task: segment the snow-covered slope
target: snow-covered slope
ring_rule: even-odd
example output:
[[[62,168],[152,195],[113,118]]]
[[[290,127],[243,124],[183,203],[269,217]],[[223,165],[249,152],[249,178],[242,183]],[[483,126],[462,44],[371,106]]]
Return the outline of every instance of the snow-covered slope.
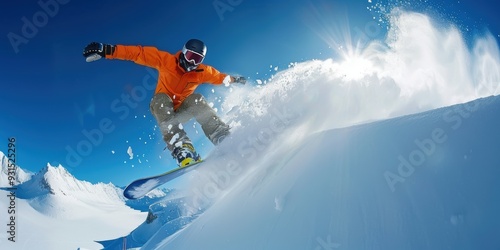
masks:
[[[183,216],[197,219],[180,231],[160,230],[142,249],[488,249],[498,248],[498,242],[491,236],[499,233],[500,218],[494,213],[499,207],[495,192],[500,187],[491,177],[498,175],[499,160],[495,158],[498,139],[496,114],[500,108],[497,97],[472,102],[465,105],[452,106],[499,93],[500,56],[495,38],[488,34],[467,45],[456,27],[436,24],[426,15],[408,12],[393,13],[386,41],[374,41],[365,48],[345,50],[343,59],[294,63],[287,69],[278,72],[258,87],[233,88],[223,99],[221,110],[233,127],[232,140],[226,140],[197,172],[187,176],[186,201],[182,207]]]
[[[126,200],[126,204],[130,207],[134,209],[146,212],[149,210],[150,205],[162,200],[173,190],[159,188],[152,191],[146,195],[142,198],[133,200]]]
[[[1,169],[0,176],[0,187],[11,187],[11,184],[9,180],[9,172],[13,171],[9,168],[9,164],[8,159],[4,153],[0,151],[0,165]],[[15,174],[15,178],[14,185],[17,185],[26,181],[30,179],[32,175],[32,173],[27,172],[23,170],[23,169],[16,165]]]
[[[254,162],[239,165],[248,170],[229,176],[239,183],[221,186],[231,181],[222,178],[195,187],[205,197],[193,196],[193,202],[211,199],[217,200],[193,222],[169,238],[170,232],[161,229],[142,249],[353,249],[500,249],[500,241],[496,238],[500,232],[500,199],[498,195],[500,171],[498,153],[500,142],[500,119],[493,119],[500,110],[500,97],[491,97],[466,104],[359,126],[322,132],[301,141],[298,147],[292,148],[277,140],[269,145],[273,152]],[[221,176],[224,169],[214,165],[206,165],[204,176]]]
[[[144,220],[145,214],[131,209],[125,206],[112,205],[106,204],[82,204],[77,202],[58,200],[54,199],[54,202],[45,204],[45,206],[57,206],[61,209],[61,213],[73,215],[75,217],[54,217],[43,214],[33,208],[31,200],[17,199],[16,202],[16,231],[16,242],[14,243],[7,241],[8,236],[5,229],[0,232],[0,246],[13,250],[20,249],[52,249],[56,250],[77,249],[100,249],[101,245],[95,242],[95,240],[114,238],[123,235],[125,235],[138,225]],[[0,201],[0,207],[1,211],[6,211],[8,204]],[[6,197],[8,192],[4,191],[0,191],[0,197]],[[6,212],[2,216],[8,216]]]
[[[167,197],[166,197],[160,201],[149,203],[148,215],[144,222],[126,236],[111,240],[99,241],[106,250],[117,250],[124,249],[125,245],[127,249],[132,248],[142,247],[147,241],[161,230],[161,231],[170,235],[181,229],[195,219],[197,217],[194,215],[184,213],[186,202],[186,197],[179,196],[174,192],[169,192]],[[145,201],[151,201],[149,198]]]
[[[98,183],[94,184],[76,179],[62,166],[53,167],[49,164],[37,173],[28,181],[24,182],[16,187],[16,205],[17,243],[8,242],[9,249],[76,249],[80,247],[84,249],[99,249],[100,245],[95,240],[114,238],[125,235],[142,222],[147,214],[132,209],[126,205],[124,199],[121,195],[122,190],[111,184]],[[8,204],[0,202],[0,211],[7,211]],[[7,232],[1,231],[0,238],[7,239]],[[7,191],[1,191],[1,197],[6,197]]]

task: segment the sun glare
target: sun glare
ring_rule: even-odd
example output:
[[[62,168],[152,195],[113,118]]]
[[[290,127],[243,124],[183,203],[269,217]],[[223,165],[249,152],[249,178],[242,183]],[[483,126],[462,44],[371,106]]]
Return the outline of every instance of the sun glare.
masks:
[[[342,74],[346,80],[359,80],[371,72],[373,68],[372,64],[369,60],[358,54],[353,54],[351,55],[344,55],[344,59],[339,62],[339,69]]]
[[[333,20],[326,10],[317,6],[311,5],[310,10],[311,15],[308,21],[312,29],[320,39],[324,41],[332,51],[332,57],[338,64],[339,74],[344,77],[345,80],[358,80],[369,74],[373,71],[373,65],[371,61],[363,55],[363,50],[365,49],[367,41],[361,41],[361,38],[352,33],[347,15],[336,15]]]

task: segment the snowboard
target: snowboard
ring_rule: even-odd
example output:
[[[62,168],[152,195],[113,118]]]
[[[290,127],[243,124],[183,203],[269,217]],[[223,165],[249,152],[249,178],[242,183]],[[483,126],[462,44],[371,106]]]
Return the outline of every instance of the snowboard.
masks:
[[[129,184],[124,190],[123,195],[128,199],[137,199],[142,197],[154,189],[170,181],[191,171],[204,162],[200,161],[193,164],[183,167],[179,167],[170,171],[154,176],[138,179]]]

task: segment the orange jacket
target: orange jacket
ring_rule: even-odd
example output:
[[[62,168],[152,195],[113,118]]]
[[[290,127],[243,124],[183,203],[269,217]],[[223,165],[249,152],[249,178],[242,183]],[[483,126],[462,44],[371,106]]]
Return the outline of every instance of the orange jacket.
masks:
[[[184,99],[193,93],[198,86],[203,83],[222,84],[224,80],[228,75],[220,72],[211,66],[200,64],[197,69],[187,73],[178,63],[178,59],[181,52],[180,51],[173,55],[164,51],[160,51],[154,47],[130,46],[116,45],[114,53],[105,57],[108,59],[114,59],[131,60],[138,64],[143,65],[157,69],[159,73],[158,77],[158,81],[155,93],[166,93],[173,101],[175,110],[180,106]]]

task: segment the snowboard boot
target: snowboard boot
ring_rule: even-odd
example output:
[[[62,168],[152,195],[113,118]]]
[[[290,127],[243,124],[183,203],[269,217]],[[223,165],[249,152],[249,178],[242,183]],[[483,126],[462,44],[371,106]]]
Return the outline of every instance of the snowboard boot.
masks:
[[[179,167],[185,167],[192,164],[199,162],[201,159],[200,155],[196,152],[192,144],[188,143],[185,143],[181,145],[183,146],[177,147],[173,150],[172,155],[177,162]]]

